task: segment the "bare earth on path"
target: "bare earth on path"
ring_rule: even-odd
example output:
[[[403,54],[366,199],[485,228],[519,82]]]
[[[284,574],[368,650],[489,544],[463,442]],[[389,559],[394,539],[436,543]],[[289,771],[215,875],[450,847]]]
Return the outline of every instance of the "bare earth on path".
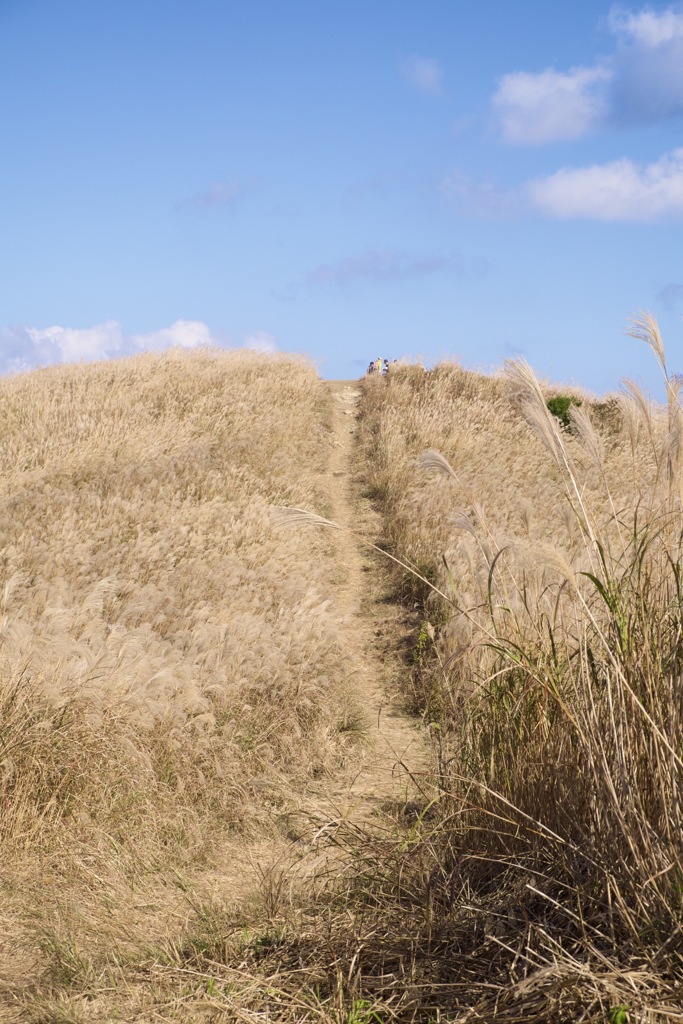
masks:
[[[350,776],[323,789],[320,795],[339,802],[342,812],[363,818],[382,805],[404,802],[417,795],[416,781],[421,789],[427,788],[427,739],[415,720],[404,709],[405,698],[401,693],[401,676],[407,670],[400,650],[408,627],[405,612],[391,596],[390,562],[359,538],[378,544],[382,535],[381,516],[373,501],[363,493],[363,481],[358,477],[357,410],[360,394],[358,382],[328,381],[333,401],[332,446],[330,464],[324,486],[331,510],[330,518],[342,528],[333,534],[340,570],[338,605],[345,616],[350,648],[350,661],[357,669],[349,675],[356,697],[367,715],[365,742]]]
[[[329,529],[329,543],[334,549],[335,605],[346,641],[349,697],[362,712],[362,720],[353,726],[363,735],[350,749],[346,766],[335,775],[310,782],[304,792],[291,793],[291,784],[283,783],[290,804],[300,807],[300,821],[293,826],[294,843],[271,835],[255,842],[231,841],[229,859],[233,870],[217,872],[213,879],[214,891],[228,898],[245,897],[257,882],[299,863],[304,875],[317,870],[317,858],[309,855],[325,846],[324,837],[341,823],[369,827],[384,811],[391,813],[412,801],[432,795],[427,735],[417,720],[404,710],[403,676],[407,670],[401,648],[409,627],[406,611],[393,599],[389,560],[365,542],[379,543],[382,536],[382,517],[373,500],[365,494],[357,435],[357,414],[360,392],[358,381],[326,381],[333,403],[329,465],[316,482],[325,502],[324,516],[342,528],[334,529],[305,524],[287,525],[285,529]],[[323,838],[322,844],[310,842],[312,834]]]
[[[333,403],[329,464],[316,482],[326,506],[321,512],[342,529],[333,529],[305,524],[287,525],[285,529],[329,529],[329,541],[334,550],[334,602],[346,641],[349,696],[362,713],[362,720],[353,726],[363,734],[350,749],[346,766],[335,775],[310,782],[303,792],[291,792],[291,783],[283,783],[288,803],[300,809],[291,818],[290,842],[282,833],[249,842],[231,840],[223,867],[204,876],[201,889],[230,902],[248,899],[252,891],[292,872],[301,879],[317,873],[336,854],[328,841],[337,828],[347,825],[370,829],[381,822],[383,812],[398,812],[407,804],[431,795],[428,742],[425,732],[405,710],[402,677],[407,670],[401,650],[409,626],[406,613],[393,598],[389,561],[364,540],[377,544],[382,538],[382,518],[372,499],[365,494],[357,435],[357,414],[360,392],[358,381],[326,381]]]

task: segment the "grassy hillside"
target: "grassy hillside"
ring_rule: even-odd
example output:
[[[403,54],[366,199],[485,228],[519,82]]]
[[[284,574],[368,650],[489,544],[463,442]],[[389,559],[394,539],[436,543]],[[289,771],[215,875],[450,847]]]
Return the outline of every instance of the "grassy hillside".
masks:
[[[320,478],[329,456],[329,397],[314,371],[302,361],[200,351],[45,370],[0,381],[0,564],[2,572],[2,631],[0,635],[0,833],[2,845],[3,935],[0,946],[10,977],[60,978],[64,964],[107,934],[130,935],[141,921],[146,940],[165,932],[174,897],[168,877],[205,865],[223,869],[225,836],[277,834],[280,817],[295,805],[305,781],[341,764],[348,744],[348,723],[355,715],[346,681],[353,669],[330,597],[334,588],[328,538],[281,530],[273,523],[271,504],[321,506]]]
[[[409,366],[394,374],[387,389],[369,380],[364,405],[366,445],[375,491],[383,502],[391,550],[413,564],[424,580],[406,574],[400,584],[406,597],[422,606],[423,623],[413,638],[410,700],[431,726],[442,794],[399,853],[389,898],[380,900],[383,928],[365,943],[369,992],[377,993],[376,973],[393,971],[399,955],[409,961],[416,1006],[451,1008],[456,1020],[517,1021],[589,1020],[610,1022],[681,1019],[683,945],[680,934],[683,848],[681,700],[683,673],[682,553],[683,423],[678,380],[668,377],[656,324],[647,317],[635,326],[662,364],[669,408],[653,407],[632,383],[606,402],[579,395],[566,428],[546,407],[554,389],[541,387],[524,363],[512,363],[501,378],[479,377],[447,363],[428,372]]]
[[[683,421],[679,381],[668,375],[656,323],[645,317],[634,328],[661,363],[669,404],[656,407],[631,384],[605,400],[540,384],[525,363],[511,363],[500,377],[474,375],[453,364],[393,367],[390,378],[363,381],[356,450],[347,454],[350,407],[339,413],[335,454],[329,391],[306,363],[200,351],[45,371],[1,382],[0,551],[5,584],[0,656],[1,925],[0,1020],[94,1024],[105,1021],[276,1021],[360,1024],[419,1021],[629,1024],[683,1021],[683,741]],[[345,490],[347,513],[370,497],[383,514],[383,535],[364,538],[392,555],[389,596],[374,580],[378,600],[404,603],[404,635],[378,635],[375,658],[395,647],[403,659],[403,701],[432,737],[432,767],[413,772],[415,797],[403,806],[388,800],[373,816],[328,812],[300,862],[279,860],[247,898],[233,861],[239,845],[266,843],[277,854],[314,779],[326,786],[356,759],[363,687],[360,624],[372,635],[369,573],[382,573],[371,558],[340,570],[334,533],[304,516],[273,517],[274,503],[331,516],[329,478]],[[404,755],[390,749],[380,770],[391,775]]]

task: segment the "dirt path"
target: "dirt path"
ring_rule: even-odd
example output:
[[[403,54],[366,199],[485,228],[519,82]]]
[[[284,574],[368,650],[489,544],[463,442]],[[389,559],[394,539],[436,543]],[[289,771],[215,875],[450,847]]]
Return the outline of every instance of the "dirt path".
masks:
[[[331,455],[325,487],[333,521],[345,528],[335,534],[336,558],[342,570],[342,582],[338,589],[338,606],[347,619],[351,663],[355,662],[356,672],[349,677],[368,719],[364,747],[350,776],[319,789],[318,796],[337,804],[342,813],[355,819],[364,818],[383,805],[405,801],[416,795],[415,779],[424,788],[427,765],[427,742],[417,723],[402,708],[401,677],[406,671],[400,648],[407,629],[405,613],[392,599],[388,560],[359,540],[358,535],[378,543],[382,535],[381,517],[372,500],[364,495],[356,434],[360,392],[357,382],[329,381],[334,410]]]

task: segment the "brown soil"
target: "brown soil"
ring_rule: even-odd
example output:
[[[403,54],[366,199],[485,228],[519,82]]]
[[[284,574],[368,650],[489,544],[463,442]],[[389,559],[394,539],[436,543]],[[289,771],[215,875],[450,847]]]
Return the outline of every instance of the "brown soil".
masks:
[[[332,511],[331,519],[344,528],[334,534],[338,563],[343,573],[339,589],[339,606],[346,613],[351,663],[358,667],[349,679],[367,716],[365,742],[350,779],[339,780],[320,794],[337,799],[348,813],[363,817],[381,805],[409,799],[415,795],[415,780],[423,787],[427,765],[426,737],[415,720],[404,709],[405,695],[401,693],[402,679],[407,669],[401,647],[410,625],[406,611],[394,600],[390,561],[359,538],[379,544],[382,538],[382,518],[372,500],[365,496],[356,443],[357,424],[356,417],[360,392],[357,382],[329,381],[334,407],[332,450],[325,488]]]

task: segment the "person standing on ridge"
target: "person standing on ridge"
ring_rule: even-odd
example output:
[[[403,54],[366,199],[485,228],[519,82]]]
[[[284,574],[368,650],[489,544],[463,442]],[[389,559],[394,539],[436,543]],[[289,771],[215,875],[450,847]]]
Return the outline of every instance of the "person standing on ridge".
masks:
[[[375,363],[376,371],[376,372],[381,373],[382,367],[382,361],[381,357],[378,357]]]

